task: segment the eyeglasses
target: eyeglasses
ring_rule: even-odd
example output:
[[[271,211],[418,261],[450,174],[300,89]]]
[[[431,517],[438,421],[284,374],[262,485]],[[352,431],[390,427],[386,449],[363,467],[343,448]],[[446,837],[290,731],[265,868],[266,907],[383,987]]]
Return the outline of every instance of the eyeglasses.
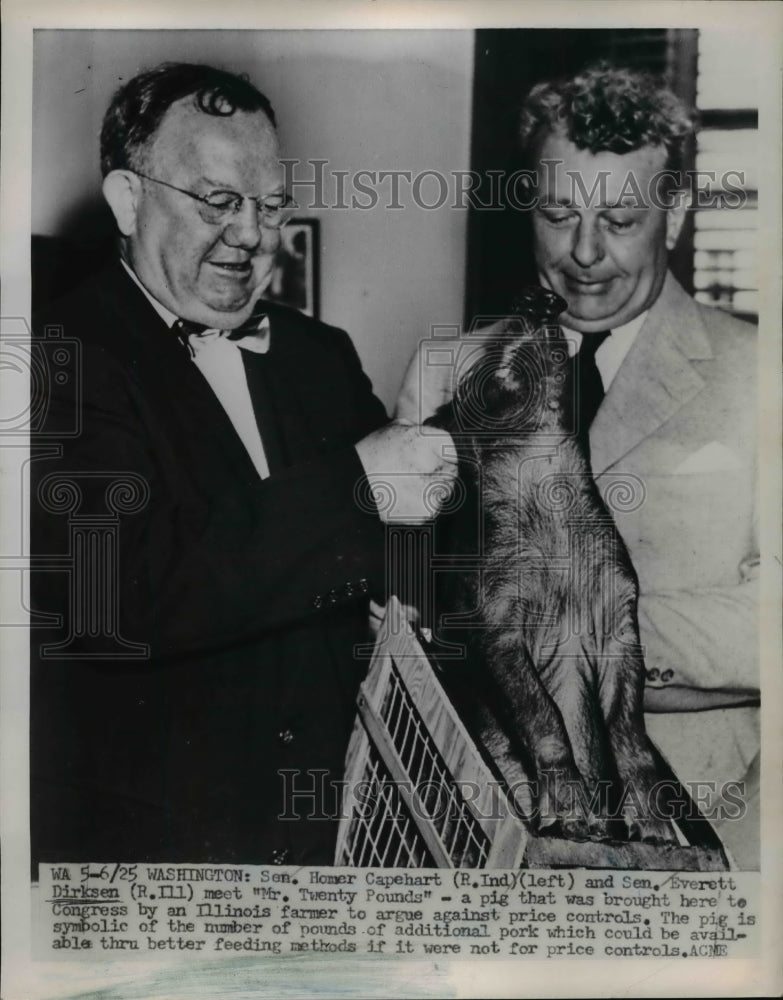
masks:
[[[201,204],[200,213],[205,222],[216,225],[226,223],[239,214],[245,202],[250,201],[255,203],[260,226],[266,229],[279,230],[288,223],[299,206],[291,196],[285,193],[262,199],[256,196],[243,195],[236,192],[224,190],[212,191],[203,196],[137,171],[131,171],[142,178],[172,189],[191,198]]]

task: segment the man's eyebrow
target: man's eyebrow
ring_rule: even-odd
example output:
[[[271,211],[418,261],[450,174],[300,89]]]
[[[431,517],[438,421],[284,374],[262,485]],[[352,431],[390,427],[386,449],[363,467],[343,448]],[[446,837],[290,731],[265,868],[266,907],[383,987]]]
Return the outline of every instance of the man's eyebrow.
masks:
[[[631,195],[629,195],[618,201],[597,206],[602,211],[608,211],[621,209],[625,210],[638,211],[646,210],[649,206],[638,203],[638,199]]]
[[[232,185],[206,177],[202,177],[200,182],[210,190],[217,190],[235,193],[239,193]]]
[[[207,187],[209,191],[217,191],[240,195],[244,193],[237,190],[234,186],[206,178],[202,178],[202,183]],[[280,197],[284,195],[285,191],[285,187],[282,179],[279,184],[272,190],[264,194],[252,194],[248,193],[247,196],[263,200],[274,197]]]
[[[622,199],[614,202],[600,203],[590,206],[599,211],[625,210],[636,211],[645,211],[649,206],[638,203],[638,199],[629,194]],[[570,198],[547,198],[537,207],[544,210],[551,209],[570,209],[583,207],[580,203]]]

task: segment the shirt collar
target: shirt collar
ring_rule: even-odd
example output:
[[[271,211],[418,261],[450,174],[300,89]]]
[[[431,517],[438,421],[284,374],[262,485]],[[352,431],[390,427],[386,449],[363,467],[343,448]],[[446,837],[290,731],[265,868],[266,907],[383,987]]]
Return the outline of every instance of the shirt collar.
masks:
[[[649,310],[645,310],[627,323],[612,329],[611,336],[602,343],[596,352],[595,359],[604,384],[607,389],[640,331],[647,317]],[[581,348],[583,334],[566,327],[562,327],[569,344],[569,352],[572,357]]]
[[[121,264],[131,278],[140,289],[169,329],[181,318],[162,304],[150,293],[124,259],[121,258]],[[269,350],[270,340],[270,334],[268,318],[264,317],[259,324],[257,331],[253,335],[250,331],[242,340],[242,346],[256,353],[265,353]],[[220,335],[221,331],[214,329],[207,329],[199,337],[210,338]]]

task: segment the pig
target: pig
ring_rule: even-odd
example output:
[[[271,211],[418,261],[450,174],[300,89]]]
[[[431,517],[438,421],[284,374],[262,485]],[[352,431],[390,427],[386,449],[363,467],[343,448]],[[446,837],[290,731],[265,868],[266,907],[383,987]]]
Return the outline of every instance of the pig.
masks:
[[[445,670],[475,732],[509,782],[526,779],[526,787],[534,789],[532,816],[540,831],[580,840],[625,837],[659,843],[677,842],[673,828],[656,806],[655,787],[661,776],[661,758],[646,733],[643,714],[644,661],[637,619],[638,584],[629,554],[591,475],[586,433],[575,425],[575,364],[556,319],[566,306],[562,299],[542,287],[523,292],[512,315],[491,327],[481,356],[458,382],[452,401],[439,409],[429,423],[451,432],[458,451],[463,500],[436,525],[437,551],[453,556],[459,571],[442,573],[435,597],[438,634],[453,643],[455,636],[463,642],[468,661],[462,673],[444,660]],[[472,557],[477,562],[475,571],[463,570]]]

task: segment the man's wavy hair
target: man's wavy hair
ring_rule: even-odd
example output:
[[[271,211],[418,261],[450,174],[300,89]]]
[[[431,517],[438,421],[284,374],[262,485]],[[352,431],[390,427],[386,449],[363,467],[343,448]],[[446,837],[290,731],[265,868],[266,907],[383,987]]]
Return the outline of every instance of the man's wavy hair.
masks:
[[[275,115],[269,100],[248,79],[207,65],[186,63],[164,63],[156,68],[138,75],[122,86],[115,94],[104,117],[100,138],[101,170],[103,176],[116,169],[139,169],[143,167],[145,154],[165,114],[173,103],[192,95],[194,105],[205,114],[222,117],[231,116],[237,111],[251,112],[262,111],[275,127]]]
[[[600,63],[568,79],[541,83],[533,87],[523,102],[519,133],[523,155],[527,161],[531,161],[548,131],[561,133],[578,148],[592,153],[607,152],[623,154],[649,146],[665,148],[667,153],[666,170],[681,170],[684,143],[694,130],[694,116],[671,91],[649,74]]]

